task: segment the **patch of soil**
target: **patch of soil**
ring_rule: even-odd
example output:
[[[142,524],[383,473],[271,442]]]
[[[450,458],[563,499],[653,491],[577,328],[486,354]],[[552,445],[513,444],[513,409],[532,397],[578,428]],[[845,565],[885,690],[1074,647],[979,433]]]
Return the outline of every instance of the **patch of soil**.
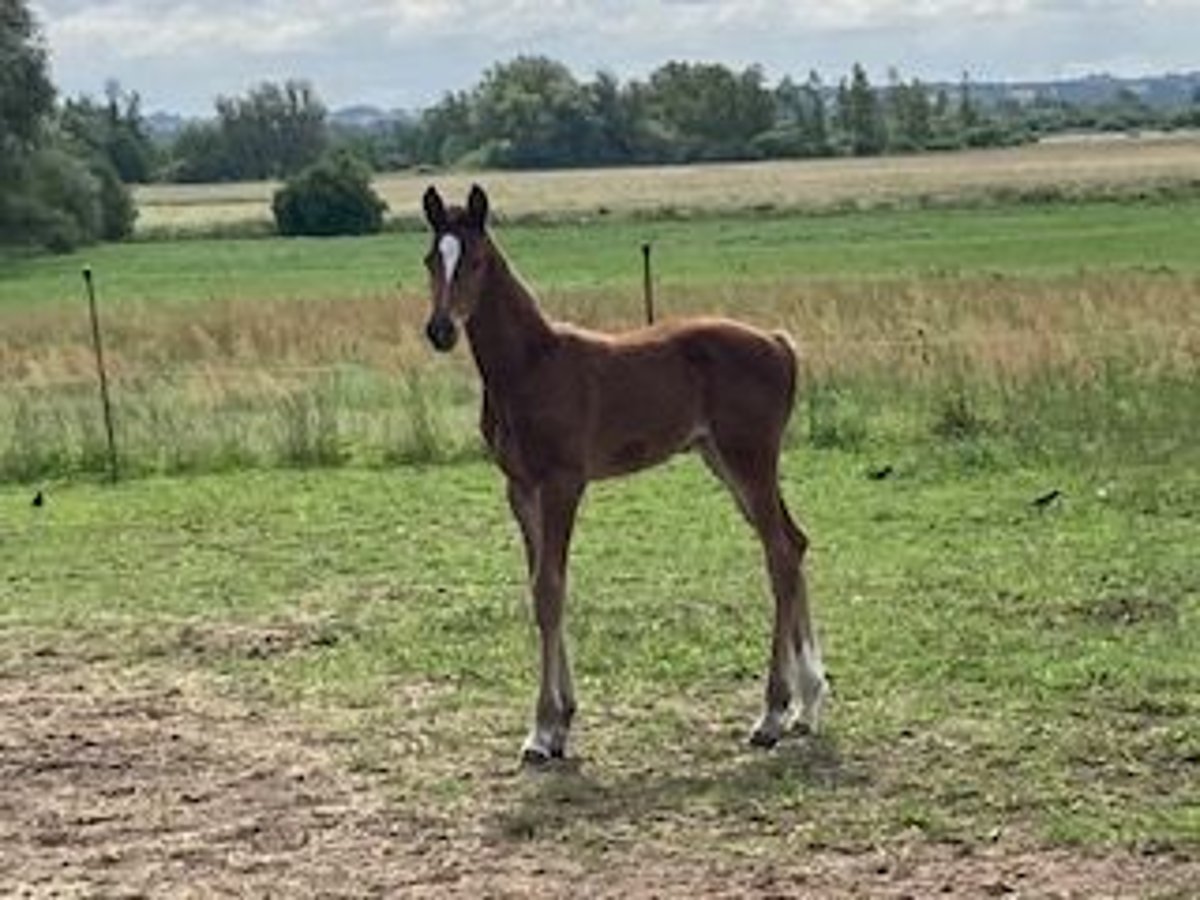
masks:
[[[862,854],[798,851],[794,858],[713,858],[655,847],[583,854],[561,844],[510,839],[485,824],[485,816],[452,818],[403,808],[377,780],[348,772],[329,741],[271,711],[256,710],[217,697],[202,679],[146,672],[132,676],[103,663],[68,665],[14,665],[0,670],[0,895],[20,897],[393,897],[688,897],[699,896],[826,897],[1113,897],[1187,895],[1200,881],[1198,862],[1173,856],[1088,855],[1062,850],[992,847],[979,851],[918,843]]]

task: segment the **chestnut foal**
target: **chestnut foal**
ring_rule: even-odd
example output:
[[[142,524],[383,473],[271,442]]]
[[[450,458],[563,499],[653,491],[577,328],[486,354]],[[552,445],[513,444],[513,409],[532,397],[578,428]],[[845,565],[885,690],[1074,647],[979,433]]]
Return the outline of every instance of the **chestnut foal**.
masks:
[[[466,208],[446,207],[433,186],[424,194],[424,211],[434,236],[426,259],[434,307],[425,331],[435,349],[448,353],[456,344],[458,323],[463,323],[483,385],[481,431],[508,483],[508,498],[522,534],[541,644],[540,684],[534,726],[523,748],[523,761],[535,765],[563,756],[576,704],[562,629],[569,544],[577,508],[589,480],[623,475],[661,462],[678,452],[696,448],[712,471],[727,485],[762,543],[775,599],[774,634],[765,694],[765,711],[750,735],[753,745],[774,746],[786,729],[794,687],[798,685],[804,726],[815,730],[826,683],[807,600],[802,564],[808,540],[791,517],[779,492],[778,467],[781,439],[793,405],[797,376],[796,352],[786,333],[768,333],[725,319],[701,319],[662,324],[615,337],[547,321],[486,230],[489,202],[482,188],[472,186]]]

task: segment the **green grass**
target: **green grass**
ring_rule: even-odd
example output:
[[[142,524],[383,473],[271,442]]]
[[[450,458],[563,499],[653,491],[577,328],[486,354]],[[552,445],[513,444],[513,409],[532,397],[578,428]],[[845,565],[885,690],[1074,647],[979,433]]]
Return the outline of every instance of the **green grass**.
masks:
[[[820,447],[926,452],[931,442],[950,441],[973,466],[1011,458],[1169,458],[1200,424],[1196,403],[1193,299],[1200,281],[1193,247],[1200,200],[1170,203],[1106,203],[843,213],[804,217],[745,217],[500,228],[500,239],[553,315],[606,328],[637,321],[640,315],[639,244],[654,241],[661,312],[719,312],[794,331],[808,366],[793,438]],[[86,258],[98,274],[113,380],[122,468],[128,475],[214,471],[250,467],[428,462],[474,455],[477,390],[465,356],[436,362],[420,338],[427,303],[420,266],[424,235],[394,234],[368,239],[190,241],[97,247]],[[0,362],[18,383],[0,399],[0,479],[36,480],[103,471],[105,462],[78,270],[84,257],[10,259],[0,270]]]
[[[1196,402],[1197,200],[620,222],[497,229],[502,243],[552,311],[598,325],[637,319],[641,241],[652,240],[666,309],[716,309],[794,329],[809,355],[784,464],[785,491],[813,535],[812,589],[835,689],[824,736],[756,754],[742,742],[760,703],[770,612],[759,551],[725,494],[693,459],[591,490],[576,534],[568,622],[582,707],[576,736],[580,765],[546,778],[516,778],[514,761],[533,703],[536,645],[517,542],[497,472],[478,458],[476,381],[465,356],[435,359],[421,343],[424,236],[398,233],[371,239],[194,241],[99,247],[80,257],[0,260],[0,362],[16,381],[0,398],[0,478],[31,485],[0,484],[0,675],[17,679],[43,665],[103,659],[168,677],[198,671],[231,694],[281,707],[343,743],[346,765],[377,776],[399,808],[507,840],[563,843],[573,859],[598,859],[609,846],[792,856],[806,847],[861,848],[923,840],[979,847],[995,842],[1200,851],[1200,566],[1200,406]],[[79,268],[86,261],[98,274],[114,367],[125,482],[100,487],[104,453],[87,348]],[[1054,488],[1062,495],[1043,509],[1031,501]],[[48,502],[30,506],[35,483]]]
[[[632,288],[641,282],[640,244],[654,242],[656,274],[664,283],[682,286],[725,283],[734,278],[749,280],[875,278],[980,272],[1061,275],[1087,269],[1136,268],[1195,272],[1200,264],[1194,250],[1200,200],[1153,203],[1090,203],[955,210],[878,211],[789,217],[740,215],[684,221],[602,222],[497,228],[498,237],[521,272],[538,288],[548,292],[610,287]],[[233,298],[322,298],[424,294],[423,256],[427,237],[418,233],[398,233],[363,239],[292,239],[204,240],[100,246],[72,256],[0,260],[0,312],[17,307],[82,304],[81,265],[94,268],[104,304],[187,302]]]
[[[825,736],[762,755],[741,744],[759,703],[769,616],[759,552],[725,494],[692,458],[634,479],[594,486],[582,512],[575,545],[568,619],[582,707],[577,729],[580,771],[531,781],[509,777],[532,703],[535,645],[517,545],[496,471],[482,464],[366,471],[248,473],[180,480],[152,478],[111,488],[78,484],[49,491],[45,507],[30,508],[28,491],[0,487],[0,649],[9,672],[46,655],[113,657],[123,663],[215,672],[234,691],[283,704],[344,735],[350,764],[379,775],[405,810],[484,819],[511,839],[561,841],[577,850],[651,840],[679,847],[791,852],[800,845],[855,848],[914,837],[979,845],[1000,835],[1054,844],[1198,848],[1197,762],[1200,751],[1200,568],[1200,479],[1194,464],[1041,465],[966,472],[950,457],[912,460],[883,482],[864,476],[880,459],[860,453],[802,451],[785,459],[786,493],[813,534],[812,589],[835,689]],[[1064,496],[1044,511],[1030,501],[1052,487]]]
[[[969,378],[933,372],[922,380],[890,380],[886,374],[807,377],[785,440],[790,448],[840,449],[869,453],[904,467],[929,455],[968,469],[1004,469],[1016,463],[1075,460],[1089,464],[1197,460],[1194,436],[1200,428],[1194,372],[1155,372],[1143,359],[1110,353],[1103,358],[1107,368],[1093,379],[1051,367],[1026,382],[997,382],[977,372]],[[123,382],[117,393],[116,431],[119,469],[123,478],[220,472],[251,469],[357,466],[373,468],[485,458],[478,432],[478,389],[463,363],[452,368],[411,369],[399,376],[345,364],[294,383],[232,385],[214,392],[169,378]],[[11,426],[0,432],[0,480],[39,484],[63,480],[107,476],[109,460],[95,387],[82,382],[75,387],[19,392],[0,401],[0,422]]]

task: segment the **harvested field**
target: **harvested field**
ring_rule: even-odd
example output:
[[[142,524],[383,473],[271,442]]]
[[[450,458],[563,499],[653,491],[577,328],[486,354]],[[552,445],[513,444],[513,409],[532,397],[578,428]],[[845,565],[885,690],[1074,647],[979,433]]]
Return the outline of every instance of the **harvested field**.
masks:
[[[1200,136],[1186,135],[1142,140],[1120,137],[1105,141],[1055,142],[1012,149],[894,157],[540,172],[406,173],[379,176],[375,185],[395,217],[416,222],[421,192],[434,179],[450,196],[463,196],[472,181],[484,179],[498,215],[511,219],[672,215],[757,210],[816,210],[913,204],[967,204],[1027,197],[1031,199],[1135,194],[1200,183]],[[155,185],[138,189],[139,231],[149,234],[203,231],[212,227],[268,220],[272,183],[246,183],[222,185]]]

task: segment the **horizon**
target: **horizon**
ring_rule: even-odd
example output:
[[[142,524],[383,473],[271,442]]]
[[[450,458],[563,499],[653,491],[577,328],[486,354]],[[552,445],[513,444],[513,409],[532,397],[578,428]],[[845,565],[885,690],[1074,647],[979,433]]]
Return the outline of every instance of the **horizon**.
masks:
[[[365,105],[388,111],[419,111],[451,92],[472,88],[490,66],[522,54],[547,56],[563,63],[582,81],[609,70],[623,82],[642,78],[670,60],[720,63],[736,70],[758,64],[771,84],[787,77],[802,81],[812,69],[833,84],[858,61],[877,85],[893,67],[905,78],[932,83],[956,83],[965,71],[975,83],[1056,82],[1097,76],[1130,79],[1192,74],[1200,70],[1191,39],[1200,0],[927,0],[917,6],[897,0],[835,0],[803,15],[792,4],[767,0],[664,0],[638,5],[629,0],[508,0],[486,3],[481,0],[364,0],[348,10],[332,0],[212,1],[201,8],[188,0],[34,0],[30,4],[46,42],[54,81],[62,96],[100,95],[111,78],[142,97],[144,110],[193,117],[209,115],[218,95],[240,95],[255,83],[299,78],[311,83],[330,110]]]

